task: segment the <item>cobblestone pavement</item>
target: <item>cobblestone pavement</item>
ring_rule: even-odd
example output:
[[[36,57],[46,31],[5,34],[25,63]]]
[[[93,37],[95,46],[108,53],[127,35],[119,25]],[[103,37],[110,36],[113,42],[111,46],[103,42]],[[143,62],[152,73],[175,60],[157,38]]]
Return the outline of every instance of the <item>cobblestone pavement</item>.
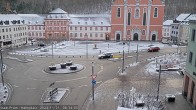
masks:
[[[132,87],[136,88],[136,93],[140,93],[144,95],[149,95],[156,98],[157,94],[158,80],[158,73],[154,75],[152,75],[144,71],[145,65],[149,63],[150,62],[144,62],[134,67],[130,67],[126,70],[127,74],[123,76],[118,75],[118,77],[111,80],[105,82],[96,88],[95,93],[95,99],[96,100],[92,101],[91,96],[86,102],[84,106],[84,110],[116,110],[118,105],[117,95],[121,92],[125,93],[127,95],[131,89]],[[163,101],[166,110],[192,110],[192,109],[188,103],[183,97],[181,94],[182,87],[183,81],[183,76],[180,75],[175,72],[170,72],[168,73],[162,73],[161,75],[160,90],[160,95],[159,97],[161,101]],[[177,100],[173,103],[169,103],[164,101],[165,94],[175,94]]]

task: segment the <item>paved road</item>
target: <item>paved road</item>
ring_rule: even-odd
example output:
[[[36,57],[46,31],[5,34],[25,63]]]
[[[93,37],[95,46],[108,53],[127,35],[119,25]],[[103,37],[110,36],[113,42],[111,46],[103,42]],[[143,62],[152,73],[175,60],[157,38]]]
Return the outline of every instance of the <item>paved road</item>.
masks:
[[[95,57],[90,56],[88,60],[84,55],[82,58],[67,58],[63,56],[59,58],[55,56],[53,60],[51,57],[40,58],[36,57],[31,57],[27,56],[25,57],[34,60],[33,62],[23,63],[16,61],[8,59],[4,59],[4,62],[8,65],[8,69],[5,73],[5,81],[11,84],[14,90],[11,98],[8,104],[15,105],[38,105],[43,104],[41,100],[43,94],[48,87],[52,82],[56,81],[54,87],[68,88],[70,89],[70,93],[67,98],[63,98],[61,102],[57,104],[68,105],[79,105],[80,110],[81,109],[86,99],[88,98],[91,91],[91,66],[92,62],[95,62],[95,73],[97,73],[97,77],[96,79],[98,84],[96,85],[97,87],[104,82],[116,78],[118,72],[122,66],[122,60],[116,62],[105,60],[99,60]],[[77,73],[67,74],[60,74],[56,75],[52,74],[48,74],[43,71],[43,69],[52,63],[61,63],[63,59],[65,61],[71,60],[70,59],[74,62],[84,65],[85,69]],[[176,52],[176,49],[171,49],[167,48],[169,49],[164,49],[159,52],[155,53],[140,52],[139,61],[146,61],[147,58],[149,58],[160,55]],[[125,59],[125,64],[129,64],[135,62],[135,57]],[[11,56],[19,58],[24,58],[24,56],[12,55]],[[131,53],[125,56],[135,56],[135,53]]]

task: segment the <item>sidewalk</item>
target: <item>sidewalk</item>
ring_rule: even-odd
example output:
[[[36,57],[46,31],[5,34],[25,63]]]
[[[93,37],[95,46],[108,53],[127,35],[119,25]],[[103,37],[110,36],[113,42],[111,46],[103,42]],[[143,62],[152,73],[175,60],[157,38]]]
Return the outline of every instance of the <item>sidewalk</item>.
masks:
[[[120,76],[120,75],[116,78],[107,81],[98,86],[95,90],[95,99],[93,102],[91,97],[90,95],[83,107],[83,110],[117,110],[118,103],[118,99],[117,98],[118,94],[122,92],[126,95],[129,95],[132,87],[136,88],[136,93],[140,93],[146,95],[150,93],[150,95],[155,96],[157,95],[157,75],[153,76],[149,74],[144,73],[143,71],[145,67],[145,65],[149,63],[147,62],[143,63],[139,63],[138,65],[130,67],[126,70],[127,74],[123,76]],[[173,103],[169,103],[165,102],[166,104],[166,110],[192,110],[191,106],[188,103],[183,97],[180,93],[181,93],[182,83],[183,79],[181,76],[173,75],[172,73],[172,77],[168,75],[164,76],[161,80],[160,91],[160,100],[164,101],[164,98],[165,94],[176,94],[176,101]]]

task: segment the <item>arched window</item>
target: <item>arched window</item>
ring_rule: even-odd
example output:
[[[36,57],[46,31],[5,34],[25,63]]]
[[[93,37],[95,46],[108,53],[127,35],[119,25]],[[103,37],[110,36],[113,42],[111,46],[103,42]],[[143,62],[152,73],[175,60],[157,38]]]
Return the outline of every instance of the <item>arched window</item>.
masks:
[[[158,8],[154,8],[154,18],[157,18],[158,16]]]
[[[146,13],[143,13],[143,24],[145,27],[146,23]]]
[[[135,16],[134,16],[137,20],[140,16],[140,9],[137,7],[135,10]]]
[[[131,25],[131,14],[132,13],[128,12],[128,25]]]

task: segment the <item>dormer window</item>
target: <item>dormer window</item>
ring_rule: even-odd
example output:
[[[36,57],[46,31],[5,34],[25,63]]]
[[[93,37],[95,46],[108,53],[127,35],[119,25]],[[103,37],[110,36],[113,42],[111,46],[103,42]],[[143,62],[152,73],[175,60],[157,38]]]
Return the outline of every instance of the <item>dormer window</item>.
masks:
[[[103,24],[103,22],[100,23]]]
[[[80,22],[77,23],[80,24]]]
[[[95,22],[92,23],[95,25]]]
[[[87,24],[87,22],[84,23]]]

